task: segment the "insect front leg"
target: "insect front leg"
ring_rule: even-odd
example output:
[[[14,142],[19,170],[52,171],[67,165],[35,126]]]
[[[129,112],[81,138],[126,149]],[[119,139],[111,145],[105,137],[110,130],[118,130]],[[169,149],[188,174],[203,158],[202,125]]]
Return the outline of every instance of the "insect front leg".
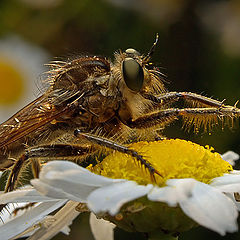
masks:
[[[106,147],[110,149],[115,150],[119,152],[125,153],[131,156],[141,163],[140,164],[146,168],[150,173],[153,181],[155,182],[154,174],[159,174],[157,175],[162,176],[151,164],[151,163],[147,161],[144,157],[134,150],[126,146],[122,145],[110,140],[87,133],[83,133],[82,131],[77,129],[74,133],[76,137],[80,138],[84,137],[85,138],[89,141],[100,146]]]
[[[32,170],[34,177],[37,178],[40,172],[41,164],[50,160],[55,160],[59,159],[60,160],[81,161],[91,154],[95,151],[92,146],[75,145],[65,144],[57,144],[53,145],[44,145],[27,149],[19,158],[15,163],[12,168],[8,178],[7,183],[5,187],[5,193],[14,190],[19,184],[19,177],[21,176],[21,172],[28,163],[31,162]]]
[[[220,101],[210,98],[194,93],[188,92],[168,92],[157,96],[152,95],[148,94],[144,94],[143,97],[152,101],[160,104],[161,105],[165,104],[169,104],[177,101],[181,99],[182,99],[187,102],[193,106],[204,107],[219,107],[224,106],[223,104],[224,100],[222,101]]]

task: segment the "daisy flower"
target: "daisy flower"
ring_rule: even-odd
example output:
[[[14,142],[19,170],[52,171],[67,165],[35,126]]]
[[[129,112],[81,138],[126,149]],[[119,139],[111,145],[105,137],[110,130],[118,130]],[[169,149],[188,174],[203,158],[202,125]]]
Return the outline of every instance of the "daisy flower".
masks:
[[[7,120],[7,118],[33,100],[36,96],[39,90],[37,88],[36,80],[39,76],[42,73],[47,70],[42,66],[48,59],[48,54],[44,50],[39,47],[34,46],[28,43],[16,36],[8,36],[0,39],[0,107],[0,122]]]
[[[231,165],[209,147],[203,147],[188,141],[176,139],[151,142],[140,142],[132,144],[129,147],[137,151],[150,161],[152,165],[160,174],[155,176],[155,182],[146,169],[142,167],[129,155],[117,152],[110,154],[95,166],[89,166],[87,170],[74,163],[66,161],[53,161],[46,164],[41,171],[39,179],[30,181],[34,188],[27,189],[24,194],[22,190],[4,194],[0,199],[0,203],[24,201],[30,196],[29,201],[65,201],[70,200],[80,204],[73,209],[80,212],[88,210],[95,214],[98,218],[102,218],[111,222],[126,231],[145,232],[150,238],[161,239],[163,235],[167,239],[175,239],[178,234],[199,225],[206,227],[223,235],[227,232],[234,232],[238,230],[237,222],[238,210],[240,210],[239,204],[235,201],[234,194],[240,192],[240,172],[233,169]],[[46,235],[50,229],[54,229],[56,225],[52,224],[49,228],[40,228],[42,236]],[[11,221],[2,226],[8,227]],[[232,157],[228,154],[228,161]],[[68,220],[65,225],[70,225]],[[0,226],[0,234],[3,230]]]

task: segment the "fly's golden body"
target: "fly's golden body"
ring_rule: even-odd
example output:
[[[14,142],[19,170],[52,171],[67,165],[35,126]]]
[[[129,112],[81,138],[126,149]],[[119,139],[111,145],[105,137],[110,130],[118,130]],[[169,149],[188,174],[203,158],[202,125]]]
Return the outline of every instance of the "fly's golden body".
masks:
[[[104,57],[86,56],[65,62],[55,62],[50,64],[49,79],[50,87],[44,94],[25,107],[8,120],[0,125],[0,170],[11,170],[6,184],[5,191],[11,191],[18,186],[22,170],[27,164],[31,164],[34,176],[37,177],[42,163],[51,159],[67,159],[77,161],[98,151],[98,145],[130,154],[154,175],[155,173],[161,175],[139,154],[124,145],[132,141],[160,139],[160,130],[171,122],[179,118],[184,118],[186,125],[192,125],[196,128],[209,128],[220,120],[239,118],[240,110],[234,106],[225,105],[219,101],[196,94],[187,92],[167,92],[162,81],[164,75],[149,61],[157,41],[146,56],[140,55],[135,49],[128,49],[124,52],[115,53],[115,58],[113,62]],[[170,106],[181,98],[191,105],[189,108],[176,108]],[[81,139],[87,140],[84,144]]]

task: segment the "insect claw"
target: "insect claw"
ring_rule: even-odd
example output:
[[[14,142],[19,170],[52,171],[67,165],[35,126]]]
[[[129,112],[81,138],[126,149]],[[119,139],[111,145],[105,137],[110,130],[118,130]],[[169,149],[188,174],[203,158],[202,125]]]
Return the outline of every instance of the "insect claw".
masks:
[[[151,169],[147,169],[150,171],[150,175],[152,182],[156,183],[156,179],[155,174],[156,174],[161,177],[163,178],[162,174],[158,171],[152,167]]]
[[[152,182],[156,183],[156,179],[154,173],[152,173],[150,174],[151,180]]]
[[[163,178],[163,175],[158,171],[154,169],[154,173],[158,175]]]

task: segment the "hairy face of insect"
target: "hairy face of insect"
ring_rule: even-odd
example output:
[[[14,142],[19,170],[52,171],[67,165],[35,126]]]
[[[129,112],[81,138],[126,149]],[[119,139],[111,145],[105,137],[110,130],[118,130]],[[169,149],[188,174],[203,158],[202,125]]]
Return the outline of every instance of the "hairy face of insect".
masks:
[[[152,91],[161,92],[165,89],[159,76],[162,74],[156,69],[158,68],[153,68],[146,58],[134,49],[130,48],[124,52],[116,53],[114,58],[116,58],[115,63],[112,67],[113,73],[113,77],[112,81],[117,81],[121,91],[124,92],[124,90],[130,91],[136,94],[141,92]]]

